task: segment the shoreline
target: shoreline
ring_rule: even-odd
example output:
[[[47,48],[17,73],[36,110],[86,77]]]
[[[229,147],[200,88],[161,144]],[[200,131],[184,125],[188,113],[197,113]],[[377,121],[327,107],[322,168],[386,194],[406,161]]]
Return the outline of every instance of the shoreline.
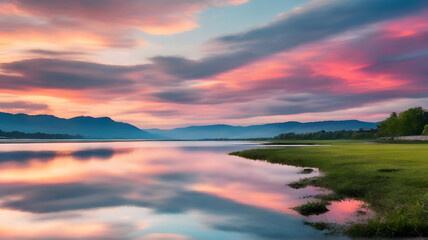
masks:
[[[114,142],[142,142],[163,141],[202,141],[200,140],[185,140],[163,139],[0,139],[0,144],[21,144],[42,143],[93,143]]]
[[[428,237],[428,223],[426,214],[428,201],[426,194],[428,187],[428,180],[425,176],[428,169],[428,161],[424,160],[428,153],[428,148],[420,144],[354,144],[338,144],[319,148],[309,146],[304,148],[284,148],[256,149],[230,153],[232,155],[238,156],[253,160],[258,160],[301,167],[316,168],[326,174],[313,179],[294,184],[303,184],[302,188],[311,185],[332,190],[340,198],[351,198],[361,200],[369,204],[375,215],[364,223],[354,223],[346,227],[344,233],[352,237],[376,237],[380,238],[397,237]]]

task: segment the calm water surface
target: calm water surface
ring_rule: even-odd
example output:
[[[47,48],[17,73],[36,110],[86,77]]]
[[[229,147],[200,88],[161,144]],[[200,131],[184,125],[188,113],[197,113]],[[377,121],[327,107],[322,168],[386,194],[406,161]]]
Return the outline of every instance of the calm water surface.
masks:
[[[290,208],[308,200],[305,196],[319,194],[322,189],[309,187],[303,190],[290,189],[286,184],[304,177],[318,175],[316,171],[309,175],[298,174],[303,169],[290,166],[275,165],[260,161],[253,161],[227,155],[228,152],[254,148],[262,146],[246,142],[110,142],[106,143],[56,143],[0,144],[0,239],[7,239],[167,239],[182,240],[187,239],[222,240],[301,239],[324,238],[323,233],[302,224],[305,219]],[[350,218],[358,208],[359,203],[354,200],[331,204],[329,213],[308,219],[343,222]]]

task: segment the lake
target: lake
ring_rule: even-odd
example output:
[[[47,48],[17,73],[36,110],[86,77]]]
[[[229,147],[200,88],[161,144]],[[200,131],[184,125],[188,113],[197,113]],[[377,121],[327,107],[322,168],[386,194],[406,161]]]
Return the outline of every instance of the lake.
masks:
[[[327,214],[311,217],[302,217],[290,208],[307,201],[307,197],[326,191],[312,186],[298,191],[286,185],[300,178],[319,175],[318,171],[309,174],[300,174],[301,168],[249,160],[226,154],[230,152],[267,146],[250,142],[142,141],[136,142],[54,143],[0,144],[0,239],[135,239],[142,240],[161,239],[182,240],[187,239],[223,240],[302,239],[326,238],[323,233],[303,224],[303,220],[337,222],[342,223],[353,217],[360,203],[352,200],[333,203],[327,207],[331,210]]]

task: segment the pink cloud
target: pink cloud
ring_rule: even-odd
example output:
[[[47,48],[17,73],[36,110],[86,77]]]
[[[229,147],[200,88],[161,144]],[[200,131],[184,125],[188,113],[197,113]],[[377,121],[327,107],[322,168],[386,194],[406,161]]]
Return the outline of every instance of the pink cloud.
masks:
[[[71,1],[65,0],[15,0],[14,2],[17,9],[28,14],[36,16],[52,21],[59,18],[68,18],[83,25],[90,23],[105,26],[121,26],[139,29],[150,34],[172,34],[190,30],[198,27],[197,20],[197,16],[204,8],[225,6],[232,5],[237,5],[247,2],[244,0],[189,0],[179,1],[167,0],[163,1],[149,0],[131,0],[121,1],[113,0],[101,1],[97,0],[89,2],[85,0],[75,0]]]
[[[201,111],[210,116],[226,119],[268,116],[279,116],[353,109],[382,104],[386,101],[398,101],[402,99],[409,99],[416,103],[425,96],[428,89],[426,78],[426,67],[428,63],[428,33],[427,14],[422,14],[369,26],[352,35],[346,33],[321,41],[305,45],[289,51],[285,51],[240,67],[210,77],[193,80],[192,88],[169,90],[157,95],[163,101],[182,105],[173,107],[180,110],[185,115],[190,113],[185,104],[200,105]],[[377,114],[378,121],[385,116],[386,112]],[[400,34],[407,29],[412,29],[412,34]],[[363,114],[359,113],[358,118],[364,118]]]
[[[112,0],[103,1],[97,0],[92,1],[80,0],[5,0],[0,2],[0,47],[19,44],[23,45],[32,44],[52,44],[64,48],[132,48],[143,46],[147,44],[144,40],[137,36],[138,32],[143,32],[156,35],[168,35],[188,31],[199,27],[197,20],[198,15],[205,9],[215,7],[232,6],[247,2],[242,0],[185,0],[181,1],[165,0],[161,1],[151,0],[128,0],[124,1]]]

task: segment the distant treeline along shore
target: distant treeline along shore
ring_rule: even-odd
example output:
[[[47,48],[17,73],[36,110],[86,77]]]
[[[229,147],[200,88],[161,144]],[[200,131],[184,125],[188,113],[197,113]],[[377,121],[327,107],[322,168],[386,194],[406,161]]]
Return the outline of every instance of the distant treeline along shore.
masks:
[[[322,131],[311,133],[304,133],[300,134],[290,133],[283,133],[273,138],[277,140],[323,140],[346,139],[366,139],[387,138],[391,138],[403,136],[409,136],[428,135],[428,112],[421,107],[414,107],[400,113],[393,112],[388,118],[378,124],[378,128],[366,130],[364,129],[360,129],[356,131],[328,131],[330,132]]]
[[[0,139],[51,139],[82,139],[83,137],[79,135],[58,134],[49,134],[37,132],[38,133],[26,133],[17,131],[7,132],[0,130]]]

